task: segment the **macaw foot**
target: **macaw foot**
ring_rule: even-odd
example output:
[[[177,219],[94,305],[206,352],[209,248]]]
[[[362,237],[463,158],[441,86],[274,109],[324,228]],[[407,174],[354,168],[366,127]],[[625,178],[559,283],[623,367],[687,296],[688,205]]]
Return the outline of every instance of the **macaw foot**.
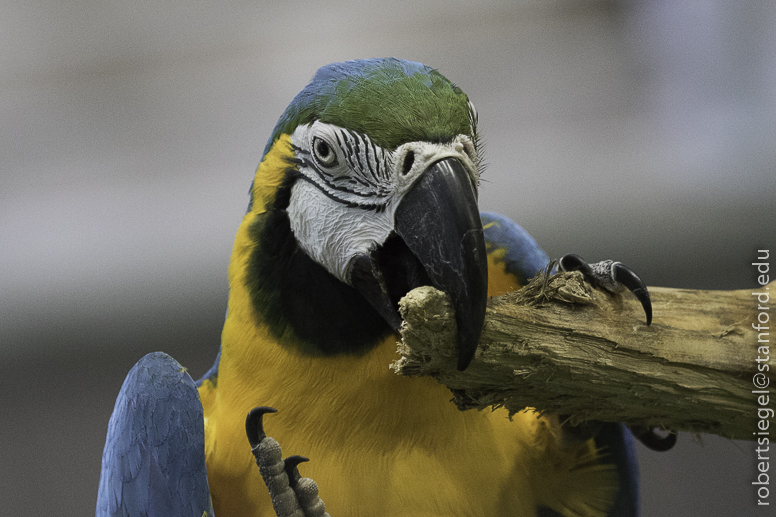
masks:
[[[291,456],[283,460],[281,447],[276,440],[266,435],[263,428],[263,415],[267,413],[276,413],[277,409],[262,406],[254,408],[248,415],[246,421],[246,431],[251,448],[262,477],[270,493],[275,513],[279,517],[330,517],[325,510],[325,504],[318,496],[318,486],[314,480],[301,477],[297,467],[301,463],[309,460],[301,456]]]
[[[576,254],[567,254],[560,259],[559,266],[564,271],[580,271],[588,281],[611,292],[617,292],[624,287],[631,291],[640,302],[645,312],[647,325],[651,325],[652,317],[652,309],[650,297],[647,287],[634,271],[620,262],[609,260],[589,264]],[[666,451],[672,448],[677,440],[677,435],[672,433],[664,437],[656,433],[654,429],[629,427],[635,437],[647,447],[656,451]],[[590,430],[583,427],[576,432],[582,436],[587,436]]]
[[[673,447],[677,441],[677,434],[673,432],[663,436],[657,433],[655,429],[646,427],[629,426],[629,428],[636,438],[649,449],[659,452],[667,451]]]
[[[652,317],[652,309],[650,297],[647,287],[632,269],[619,262],[608,260],[590,264],[586,262],[579,256],[575,254],[565,254],[559,261],[560,268],[564,271],[580,271],[588,281],[595,285],[600,286],[611,292],[617,292],[624,287],[631,291],[640,302],[646,314],[647,325],[651,325]]]

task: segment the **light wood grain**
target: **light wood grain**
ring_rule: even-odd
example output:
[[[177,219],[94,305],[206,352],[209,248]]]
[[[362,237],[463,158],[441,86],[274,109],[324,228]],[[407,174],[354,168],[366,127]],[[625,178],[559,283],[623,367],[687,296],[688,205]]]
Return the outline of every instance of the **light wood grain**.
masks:
[[[417,288],[401,301],[401,312],[405,321],[399,351],[403,357],[390,366],[399,374],[411,376],[430,375],[453,390],[456,405],[462,410],[504,406],[514,413],[528,407],[571,416],[572,424],[588,420],[617,421],[639,426],[661,427],[673,430],[714,433],[730,438],[751,439],[757,425],[756,400],[752,378],[756,371],[757,335],[751,325],[757,318],[757,301],[752,289],[732,291],[705,291],[650,287],[654,316],[652,325],[648,327],[640,303],[629,293],[613,294],[590,287],[579,273],[562,273],[554,276],[540,275],[524,289],[489,301],[484,329],[476,357],[465,372],[456,371],[455,320],[447,295],[429,287]]]

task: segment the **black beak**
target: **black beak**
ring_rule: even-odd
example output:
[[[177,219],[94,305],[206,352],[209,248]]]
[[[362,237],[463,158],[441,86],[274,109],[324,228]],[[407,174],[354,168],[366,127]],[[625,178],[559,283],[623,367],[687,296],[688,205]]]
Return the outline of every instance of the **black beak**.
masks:
[[[400,202],[395,215],[395,235],[369,255],[362,255],[355,260],[351,273],[351,284],[365,296],[391,327],[397,331],[401,322],[397,309],[397,301],[412,289],[421,285],[430,285],[447,293],[451,298],[455,311],[458,330],[458,370],[465,370],[475,354],[483,326],[487,299],[487,262],[483,231],[471,178],[461,162],[454,158],[446,158],[431,165]]]
[[[406,195],[399,205],[396,215],[396,232],[404,241],[409,249],[421,262],[434,287],[447,293],[451,298],[455,311],[458,330],[458,370],[462,371],[469,365],[476,351],[484,322],[487,298],[487,260],[484,236],[471,177],[458,159],[448,158],[433,164]]]

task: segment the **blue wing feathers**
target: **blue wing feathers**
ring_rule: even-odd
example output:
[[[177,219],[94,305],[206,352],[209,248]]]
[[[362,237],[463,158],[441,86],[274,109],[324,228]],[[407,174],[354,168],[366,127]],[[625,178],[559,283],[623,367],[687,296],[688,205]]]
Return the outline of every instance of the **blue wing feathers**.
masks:
[[[521,285],[526,285],[531,278],[539,271],[547,266],[549,259],[547,255],[528,232],[512,220],[500,214],[493,212],[481,212],[480,216],[484,229],[487,250],[489,254],[498,249],[502,249],[505,253],[503,258],[506,270],[517,278]]]
[[[602,449],[602,454],[605,460],[609,460],[616,465],[619,485],[619,491],[613,507],[610,512],[610,517],[634,517],[639,515],[639,498],[638,485],[639,477],[634,438],[631,432],[624,424],[616,423],[605,423],[595,438],[596,446]]]
[[[179,363],[166,354],[157,352],[144,356],[129,372],[118,396],[108,427],[108,432],[103,457],[96,512],[96,516],[193,516],[212,515],[206,472],[204,452],[204,425],[202,408],[194,382]]]

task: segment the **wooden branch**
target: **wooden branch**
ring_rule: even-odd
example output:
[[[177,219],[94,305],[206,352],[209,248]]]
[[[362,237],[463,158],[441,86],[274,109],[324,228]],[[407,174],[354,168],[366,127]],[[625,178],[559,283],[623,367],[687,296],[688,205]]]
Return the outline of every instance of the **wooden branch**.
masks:
[[[455,404],[462,410],[504,406],[512,413],[528,408],[571,416],[571,424],[589,420],[617,421],[639,426],[660,427],[676,431],[708,432],[736,439],[752,439],[758,421],[753,376],[757,371],[757,335],[752,326],[757,317],[757,300],[750,289],[735,291],[704,291],[650,287],[654,318],[651,327],[646,327],[643,309],[631,293],[613,294],[592,288],[579,273],[541,274],[522,290],[489,300],[484,330],[475,359],[464,373],[456,371],[455,322],[448,296],[428,286],[411,291],[400,303],[404,322],[399,350],[402,357],[390,366],[399,374],[410,376],[430,375],[453,390]]]

